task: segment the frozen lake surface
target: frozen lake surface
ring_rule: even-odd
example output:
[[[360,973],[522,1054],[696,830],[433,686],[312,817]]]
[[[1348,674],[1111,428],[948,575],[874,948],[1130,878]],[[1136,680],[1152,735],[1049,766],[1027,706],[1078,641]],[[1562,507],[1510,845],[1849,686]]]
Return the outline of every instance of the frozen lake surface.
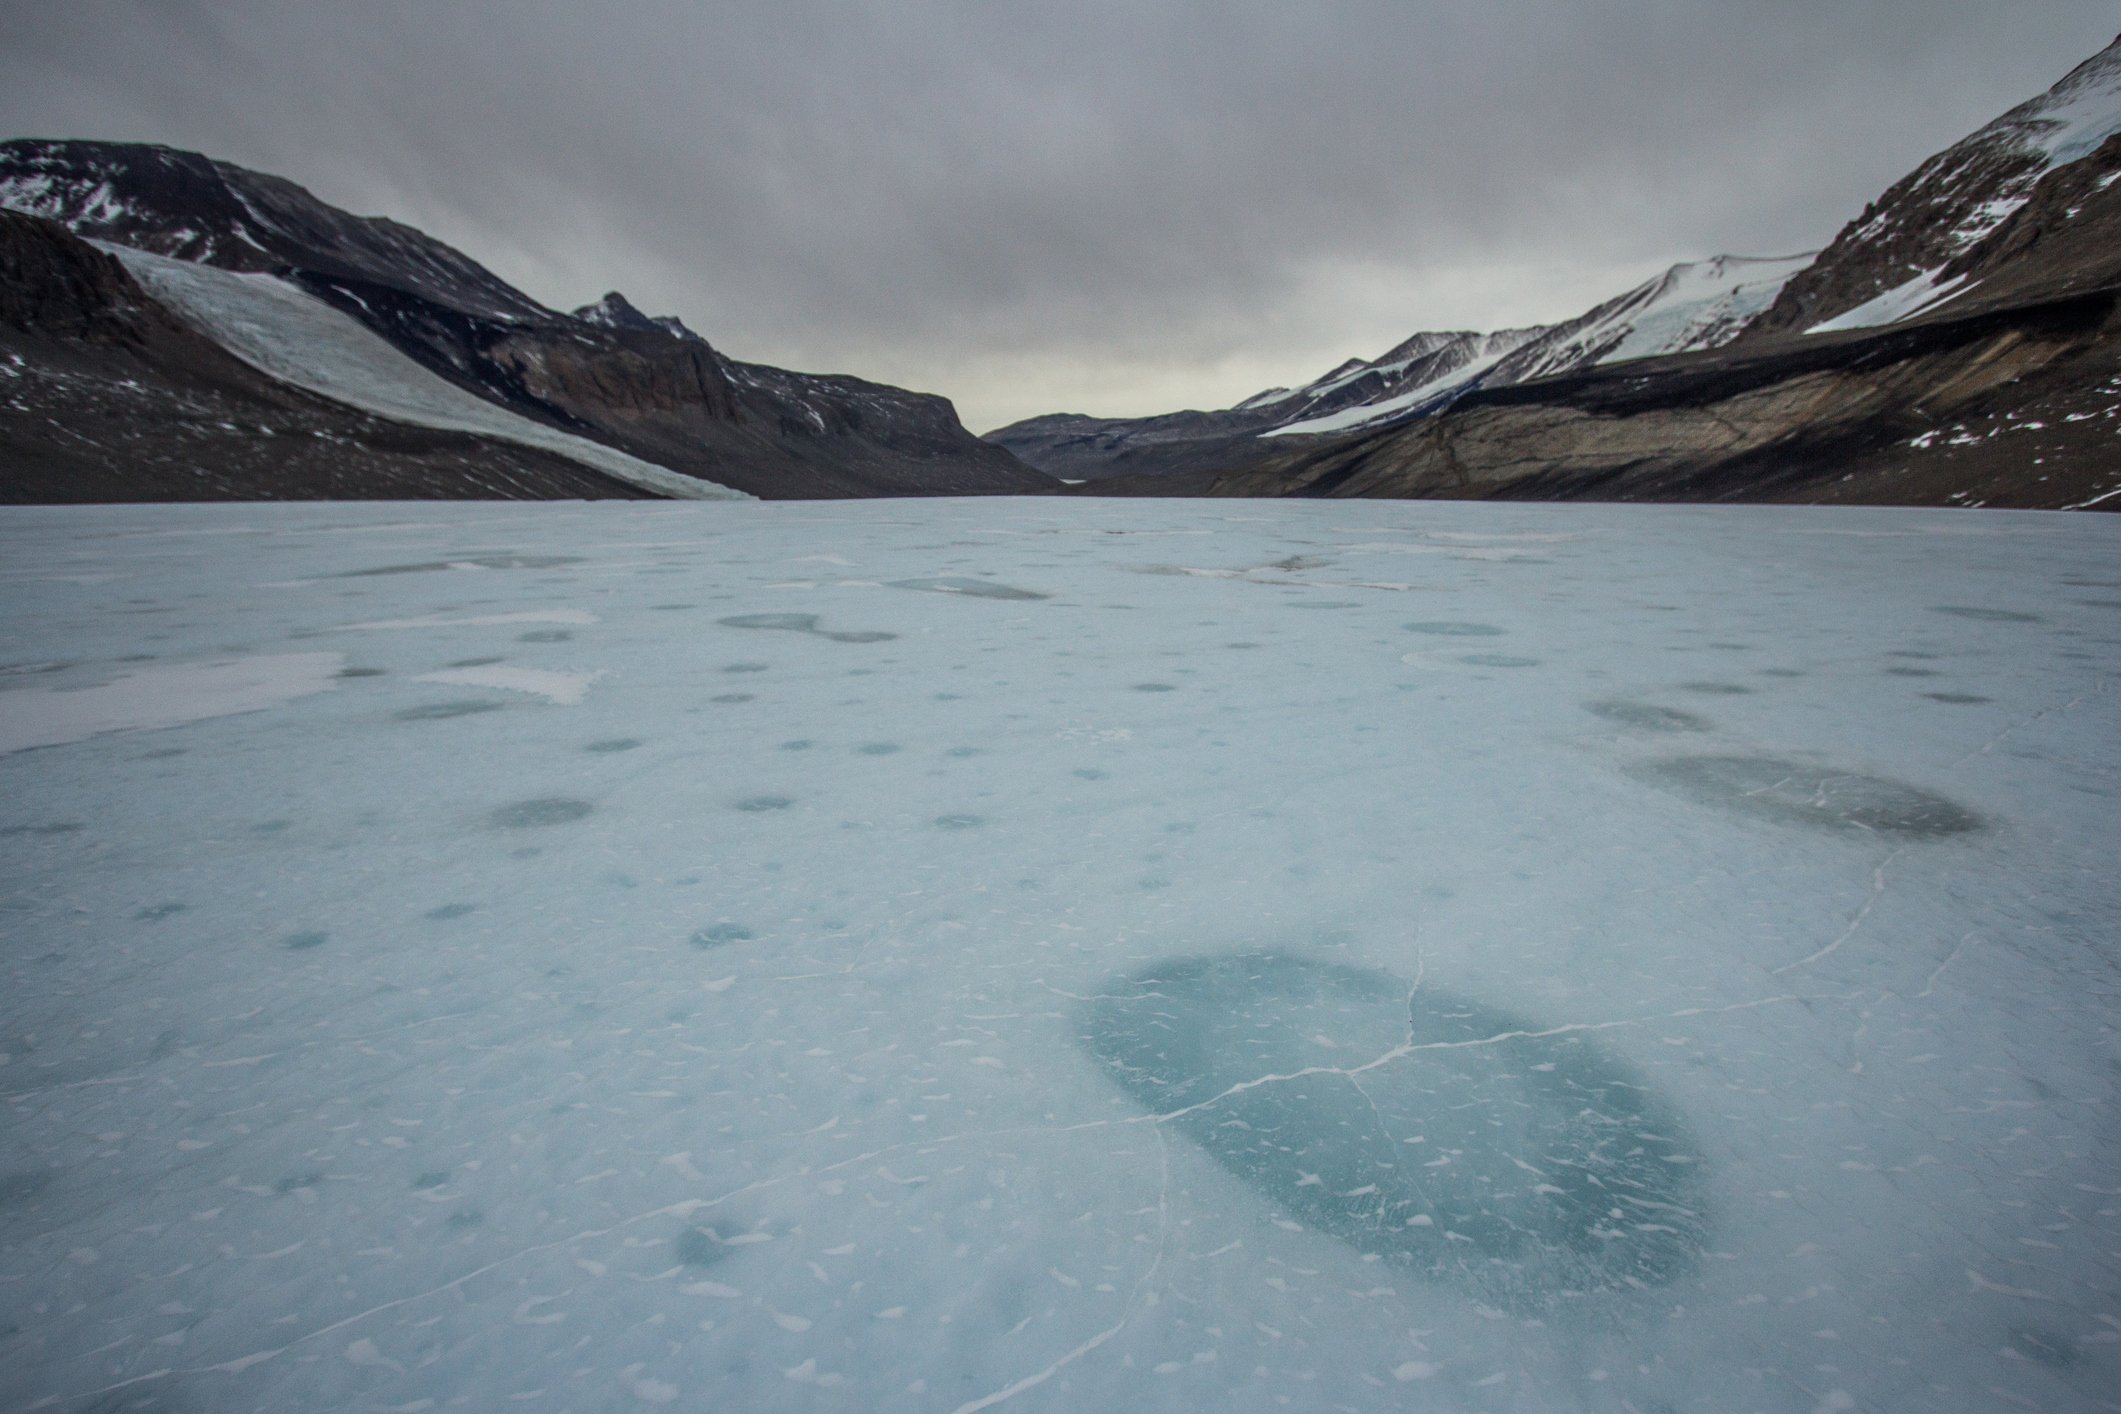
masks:
[[[997,500],[841,504],[244,506],[29,509],[0,512],[0,1409],[423,1409],[1831,1411],[2121,1407],[2121,1049],[2116,1025],[2121,807],[2121,520],[1986,512]]]

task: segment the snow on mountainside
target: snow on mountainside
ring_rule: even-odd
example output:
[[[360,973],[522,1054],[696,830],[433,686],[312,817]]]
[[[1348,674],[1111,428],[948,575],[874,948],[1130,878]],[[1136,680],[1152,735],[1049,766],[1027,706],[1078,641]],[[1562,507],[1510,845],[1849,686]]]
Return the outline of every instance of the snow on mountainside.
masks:
[[[1095,419],[1063,414],[1025,420],[987,435],[1026,461],[1057,476],[1088,479],[1192,470],[1253,455],[1260,439],[1336,434],[1385,427],[1435,414],[1475,389],[1502,386],[1622,360],[1711,349],[1731,341],[1813,257],[1809,254],[1767,258],[1725,256],[1673,266],[1657,277],[1562,324],[1491,332],[1420,332],[1375,359],[1350,359],[1302,387],[1266,389],[1223,411],[1177,413],[1142,419]]]
[[[1734,339],[1751,319],[1770,306],[1784,285],[1813,261],[1816,251],[1791,256],[1762,258],[1727,256],[1674,266],[1658,277],[1539,337],[1500,367],[1495,382],[1519,382],[1586,367],[1634,359],[1716,348]]]
[[[478,434],[558,454],[640,488],[679,499],[752,499],[743,493],[674,472],[593,441],[544,426],[476,397],[429,371],[354,319],[271,274],[232,272],[105,243],[143,285],[165,305],[246,362],[277,379],[359,409],[412,425]]]
[[[293,182],[188,152],[152,145],[18,139],[0,145],[0,205],[59,221],[79,235],[199,263],[246,271],[270,271],[289,266],[391,286],[464,314],[505,322],[543,321],[554,314],[468,257],[411,227],[383,218],[358,217],[330,206]]]
[[[2121,38],[2039,96],[2015,108],[1921,164],[1848,224],[1810,269],[1790,281],[1773,304],[1746,330],[1749,337],[1781,332],[1834,330],[1891,323],[1937,305],[1954,293],[1938,280],[1943,267],[1997,230],[2030,199],[2034,188],[2050,171],[2089,156],[2121,128]]]

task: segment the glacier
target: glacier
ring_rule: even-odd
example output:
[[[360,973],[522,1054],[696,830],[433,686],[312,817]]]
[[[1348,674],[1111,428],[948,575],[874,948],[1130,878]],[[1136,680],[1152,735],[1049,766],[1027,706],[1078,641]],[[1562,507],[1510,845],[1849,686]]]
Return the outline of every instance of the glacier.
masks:
[[[363,411],[409,424],[490,437],[559,455],[630,485],[675,499],[750,499],[748,494],[654,464],[593,440],[538,423],[460,388],[417,362],[357,320],[276,275],[230,271],[105,242],[94,243],[120,260],[142,285],[197,330],[270,377]]]
[[[0,872],[0,1409],[43,1409],[1448,1410],[2109,1409],[2121,1379],[2121,1038],[2115,1022],[2121,774],[2121,522],[2096,516],[1918,510],[1017,499],[901,502],[118,506],[0,510]]]

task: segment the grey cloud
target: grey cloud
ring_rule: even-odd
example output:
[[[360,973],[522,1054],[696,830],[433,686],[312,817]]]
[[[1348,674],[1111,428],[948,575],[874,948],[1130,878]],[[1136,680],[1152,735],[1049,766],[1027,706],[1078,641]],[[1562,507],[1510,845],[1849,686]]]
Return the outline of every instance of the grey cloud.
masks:
[[[295,7],[262,0],[78,0],[0,19],[0,126],[13,133],[164,140],[284,174],[347,206],[399,216],[463,246],[550,303],[568,305],[620,286],[644,306],[678,313],[736,355],[907,382],[956,395],[973,425],[1104,395],[1110,412],[1233,398],[1428,325],[1560,318],[1671,260],[1729,250],[1777,253],[1818,243],[1913,162],[2047,84],[2111,37],[2111,10],[2088,0],[2051,0],[2039,10],[1926,0],[1602,0],[1440,5],[1399,0],[1183,0],[999,5],[966,0],[782,0],[774,5],[462,0]]]

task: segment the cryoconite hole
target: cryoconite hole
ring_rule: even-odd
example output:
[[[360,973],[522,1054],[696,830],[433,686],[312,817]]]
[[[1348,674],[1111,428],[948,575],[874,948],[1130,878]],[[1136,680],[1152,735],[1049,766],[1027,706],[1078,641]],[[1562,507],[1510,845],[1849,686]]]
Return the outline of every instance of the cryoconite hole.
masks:
[[[1933,606],[1931,611],[1971,620],[2016,623],[2035,623],[2043,621],[2040,616],[2034,614],[1972,606]]]
[[[1608,700],[1583,704],[1586,710],[1606,720],[1636,729],[1664,733],[1709,730],[1711,723],[1695,714],[1651,704],[1620,700]]]
[[[1498,626],[1474,622],[1446,621],[1423,621],[1406,623],[1402,626],[1406,631],[1437,636],[1478,637],[1502,636],[1506,631]]]
[[[1694,1269],[1707,1236],[1702,1165],[1683,1119],[1624,1064],[1581,1033],[1541,1036],[1539,1024],[1386,973],[1271,953],[1183,958],[1108,982],[1077,1013],[1078,1038],[1115,1084],[1257,1191],[1268,1206],[1394,1264],[1523,1313],[1561,1296],[1667,1284]]]
[[[494,826],[506,829],[534,828],[565,823],[583,818],[592,812],[593,806],[586,801],[561,797],[547,797],[518,802],[495,809],[488,817]]]
[[[1982,829],[1983,821],[1974,812],[1940,795],[1898,781],[1772,757],[1731,755],[1679,757],[1628,768],[1634,778],[1723,810],[1781,824],[1794,824],[1834,831],[1867,831],[1919,840],[1938,839]]]
[[[400,710],[394,714],[395,719],[403,721],[421,721],[444,720],[499,710],[503,704],[494,701],[480,700],[465,700],[433,704]]]

